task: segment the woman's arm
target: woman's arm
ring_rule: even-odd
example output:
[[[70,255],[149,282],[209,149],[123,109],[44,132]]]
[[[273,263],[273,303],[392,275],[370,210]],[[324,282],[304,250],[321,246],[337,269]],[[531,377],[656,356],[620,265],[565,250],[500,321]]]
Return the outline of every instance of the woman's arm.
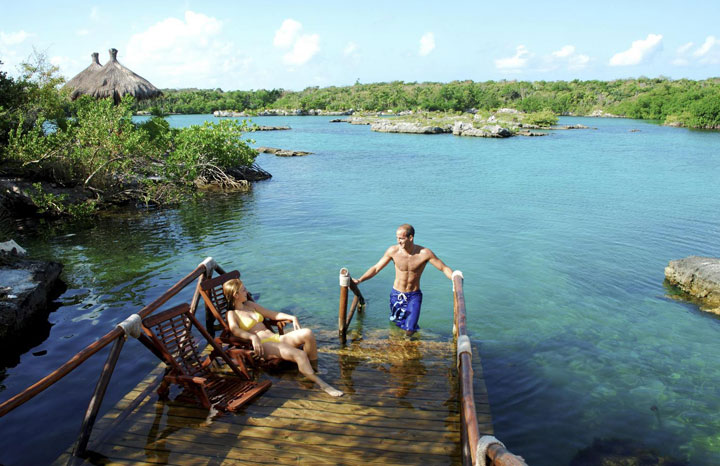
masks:
[[[286,320],[292,322],[294,329],[302,328],[301,327],[296,316],[287,313],[270,310],[262,306],[255,302],[246,302],[246,306],[250,306],[258,312],[264,317],[269,319],[283,321],[281,320]]]

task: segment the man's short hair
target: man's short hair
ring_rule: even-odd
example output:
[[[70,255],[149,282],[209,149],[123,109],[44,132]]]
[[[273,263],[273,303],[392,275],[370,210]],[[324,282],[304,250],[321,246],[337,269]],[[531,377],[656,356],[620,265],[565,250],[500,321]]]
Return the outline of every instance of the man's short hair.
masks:
[[[404,224],[397,228],[399,229],[403,229],[406,233],[407,236],[413,236],[414,238],[415,232],[415,231],[412,225],[408,224]]]

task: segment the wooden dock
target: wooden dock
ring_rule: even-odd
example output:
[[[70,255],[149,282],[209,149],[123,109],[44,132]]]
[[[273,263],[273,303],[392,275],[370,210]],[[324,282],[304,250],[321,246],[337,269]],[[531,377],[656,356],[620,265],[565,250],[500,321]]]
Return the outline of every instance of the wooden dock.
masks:
[[[259,375],[263,379],[270,379],[273,385],[268,392],[235,414],[228,413],[216,415],[195,405],[181,401],[180,389],[174,388],[169,402],[159,402],[155,389],[163,369],[159,367],[129,393],[95,425],[88,449],[91,455],[86,462],[93,464],[361,464],[369,462],[383,464],[461,464],[461,428],[456,361],[453,341],[407,341],[386,332],[366,332],[363,340],[351,341],[343,348],[326,335],[319,335],[321,376],[332,385],[344,391],[346,396],[333,398],[311,385],[294,369]],[[478,352],[474,347],[473,362],[476,409],[481,434],[493,434],[489,405]],[[71,454],[69,450],[57,460],[57,464],[67,464]]]

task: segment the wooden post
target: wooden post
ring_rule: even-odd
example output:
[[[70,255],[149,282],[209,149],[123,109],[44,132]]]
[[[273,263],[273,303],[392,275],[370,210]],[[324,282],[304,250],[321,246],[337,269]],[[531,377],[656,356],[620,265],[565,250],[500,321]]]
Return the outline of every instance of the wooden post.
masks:
[[[117,361],[127,336],[124,335],[116,338],[115,342],[111,349],[93,394],[82,424],[81,431],[72,453],[72,457],[84,457],[86,453],[86,449],[93,426]]]
[[[346,319],[348,300],[348,290],[350,278],[347,268],[342,268],[339,273],[340,296],[339,305],[339,309],[338,326],[340,339],[343,344],[346,342],[346,338],[347,324]]]
[[[194,315],[195,315],[200,298],[200,287],[203,279],[202,275],[201,277],[198,277],[196,287],[190,306],[190,312]]]

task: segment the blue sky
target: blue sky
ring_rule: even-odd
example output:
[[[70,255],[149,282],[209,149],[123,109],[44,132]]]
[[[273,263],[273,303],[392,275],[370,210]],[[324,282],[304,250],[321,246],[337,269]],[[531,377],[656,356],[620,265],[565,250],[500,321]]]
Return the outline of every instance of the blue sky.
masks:
[[[45,53],[68,79],[89,65],[91,52],[99,52],[101,64],[107,60],[108,48],[117,48],[119,61],[161,88],[283,89],[299,90],[309,86],[351,85],[355,82],[485,80],[606,80],[641,76],[700,79],[720,76],[720,1],[642,1],[636,0],[593,2],[564,1],[544,2],[517,0],[513,2],[460,1],[446,2],[367,0],[360,2],[324,1],[196,1],[54,2],[4,0],[0,10],[0,59],[3,71],[16,76],[18,64],[29,57],[34,49]]]

